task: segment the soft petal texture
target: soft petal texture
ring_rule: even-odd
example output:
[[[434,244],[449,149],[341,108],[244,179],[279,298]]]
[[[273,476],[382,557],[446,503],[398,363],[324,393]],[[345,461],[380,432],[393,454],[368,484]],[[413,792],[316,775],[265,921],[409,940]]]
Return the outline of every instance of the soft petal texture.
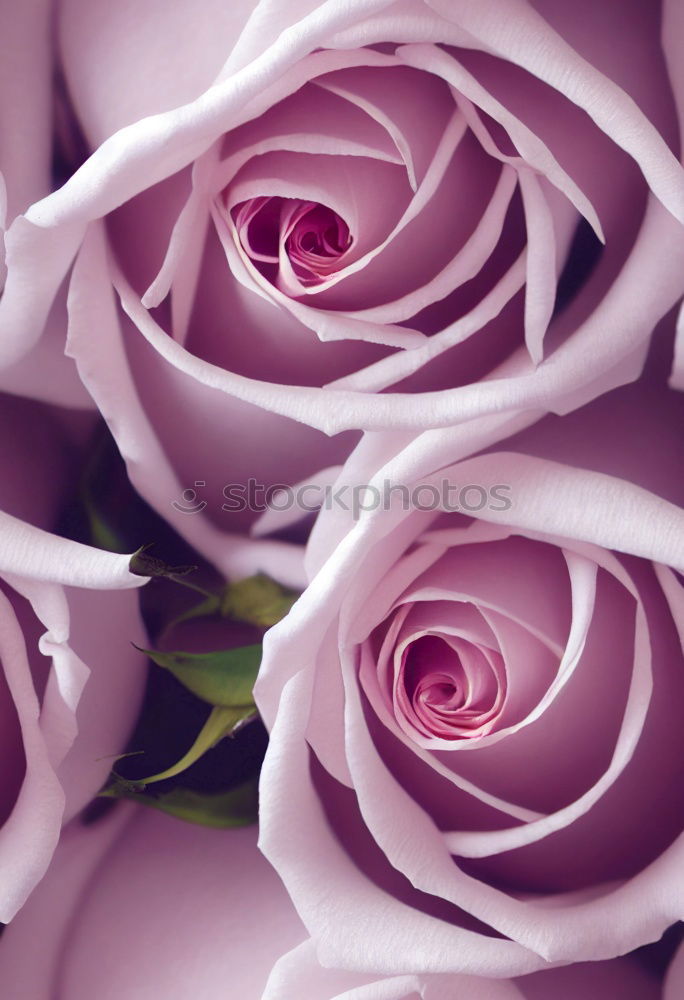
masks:
[[[18,7],[9,0],[3,0],[0,7],[0,172],[3,176],[7,194],[6,216],[0,212],[0,228],[4,228],[32,203],[47,195],[50,189],[51,142],[51,78],[53,63],[50,32],[53,10],[49,0],[30,0]],[[23,96],[20,102],[16,99],[19,93]]]
[[[92,153],[59,190],[33,203],[6,233],[8,280],[0,307],[0,352],[5,373],[28,395],[86,406],[70,361],[50,381],[32,373],[60,348],[52,317],[65,282],[70,282],[69,354],[97,407],[104,412],[144,498],[226,573],[247,568],[251,556],[224,530],[221,496],[227,465],[237,483],[254,473],[267,484],[297,482],[345,458],[355,441],[341,431],[421,430],[467,423],[474,439],[483,420],[503,436],[542,412],[566,412],[639,375],[653,327],[682,295],[684,176],[676,155],[682,98],[679,75],[661,46],[659,4],[582,5],[569,14],[553,0],[531,4],[365,0],[351,6],[336,0],[282,4],[245,0],[226,9],[215,3],[107,7],[68,0],[58,12],[59,56],[76,120]],[[310,271],[302,263],[311,250],[297,244],[302,204],[311,219],[337,218],[350,240]],[[207,510],[190,516],[174,513],[174,498],[201,482],[212,496]],[[275,546],[254,548],[269,567],[288,562],[281,575],[296,579],[296,554]],[[107,314],[99,366],[88,327],[101,306]],[[222,428],[250,428],[252,439],[232,448]],[[607,244],[587,248],[587,273],[580,274],[588,224]],[[90,261],[92,244],[105,237],[108,254]],[[681,26],[668,8],[665,21],[676,36]],[[184,412],[182,433],[170,432],[177,411]],[[244,454],[264,459],[247,471]],[[233,519],[241,529],[254,518]]]
[[[671,801],[671,788],[681,781],[682,589],[672,569],[684,568],[681,480],[676,475],[682,447],[672,431],[682,416],[680,399],[662,388],[663,366],[659,361],[648,379],[561,419],[548,418],[489,453],[449,465],[453,441],[447,432],[427,432],[394,453],[397,442],[374,442],[381,466],[366,482],[403,484],[510,485],[510,504],[465,509],[472,519],[394,506],[362,511],[359,516],[321,513],[313,538],[317,573],[286,619],[268,634],[257,692],[261,713],[273,729],[261,784],[262,847],[284,879],[323,962],[359,973],[521,975],[554,963],[608,959],[656,939],[681,916],[682,811]],[[499,705],[490,728],[466,739],[467,710],[456,696],[465,676],[488,705]],[[428,678],[432,708],[449,698],[449,713],[418,715],[417,698],[425,697],[410,676]],[[440,646],[423,646],[422,659],[407,660],[407,642],[441,635]],[[492,667],[491,679],[483,684],[484,655]],[[365,441],[358,453],[370,457],[374,449]]]
[[[61,6],[60,32],[63,57],[68,73],[67,79],[80,120],[92,145],[96,146],[113,133],[139,119],[171,109],[195,99],[213,83],[229,51],[237,41],[254,6],[253,0],[245,0],[227,5],[220,2],[178,3],[171,8],[162,3],[146,5],[144,14],[135,3],[124,3],[111,7],[68,1]],[[183,51],[183,68],[179,73],[177,58],[179,49]]]
[[[575,1000],[580,995],[590,1000],[604,1000],[608,997],[619,997],[623,1000],[656,1000],[660,995],[660,983],[639,966],[638,960],[627,958],[608,962],[578,965],[545,971],[515,980],[496,980],[463,976],[400,976],[379,980],[320,967],[311,942],[305,942],[278,962],[271,975],[264,1000],[287,1000],[296,995],[310,1000],[435,1000],[459,1000],[464,997],[475,1000],[547,1000],[551,997],[561,1000]]]
[[[228,990],[246,1000],[260,1000],[267,976],[276,959],[305,936],[301,925],[275,873],[256,850],[256,829],[214,830],[172,819],[152,810],[123,806],[91,826],[72,823],[65,831],[48,875],[0,942],[0,981],[20,996],[48,1000],[58,994],[64,1000],[78,1000],[96,996],[104,998],[145,997],[158,993],[172,1000],[190,995],[209,1000]],[[42,943],[38,955],[34,947],[38,935]]]
[[[8,772],[19,767],[22,746],[27,768],[14,804],[3,802],[11,811],[0,831],[0,864],[3,869],[2,920],[10,920],[47,867],[63,822],[86,805],[102,785],[110,769],[111,759],[125,744],[135,720],[145,681],[144,659],[130,644],[145,641],[133,594],[74,590],[67,598],[62,587],[4,576],[12,584],[15,607],[18,593],[29,600],[36,617],[32,621],[23,609],[17,619],[9,600],[3,596],[3,641],[2,660],[7,683],[21,726],[20,748],[14,747],[4,760]],[[40,636],[41,625],[48,629]]]
[[[684,291],[684,173],[679,161],[684,103],[679,57],[684,25],[676,2],[564,0],[245,0],[174,5],[32,0],[17,14],[0,4],[0,227],[0,388],[32,399],[101,411],[141,496],[228,579],[262,571],[306,593],[269,637],[257,697],[273,736],[262,780],[262,841],[315,941],[283,961],[280,970],[352,996],[541,995],[550,963],[608,959],[653,940],[682,913],[681,765],[684,527],[672,440],[676,403],[650,377],[633,391],[613,392],[641,374],[654,327],[677,307]],[[0,457],[12,473],[0,514],[3,777],[0,799],[1,918],[13,915],[46,869],[61,828],[95,793],[128,732],[141,692],[140,658],[126,643],[141,638],[129,561],[51,535],[55,511],[33,485],[22,458],[31,434]],[[106,865],[77,877],[81,848],[64,848],[76,885],[62,940],[20,975],[41,977],[44,994],[102,995],[97,949],[76,940],[107,937],[110,897],[124,913],[105,963],[113,995],[133,992],[154,973],[154,952],[192,921],[168,927],[136,963],[117,969],[117,957],[138,947],[141,925],[129,919],[123,872],[156,840],[167,869],[185,837],[157,818],[121,811],[92,834],[112,839]],[[271,530],[305,531],[290,510],[275,518],[229,507],[226,488],[257,478],[265,484],[416,484],[510,491],[512,506],[465,507],[466,518],[416,510],[323,510],[307,547],[263,537]],[[63,186],[50,193],[52,30],[69,99],[62,111],[85,147]],[[153,906],[179,921],[168,870],[141,872],[140,924],[157,927]],[[624,990],[579,965],[553,993]],[[207,996],[224,973],[198,943],[191,953]],[[195,832],[197,876],[219,838]],[[102,878],[102,895],[79,898],[78,879]],[[681,383],[681,312],[670,384]],[[249,968],[240,992],[260,989]],[[495,975],[491,985],[453,979]],[[181,995],[182,977],[161,990]]]
[[[258,543],[220,531],[206,516],[184,513],[173,507],[173,502],[180,500],[186,484],[202,480],[200,499],[212,496],[211,513],[221,515],[222,487],[228,483],[242,481],[230,467],[230,456],[225,455],[226,441],[225,426],[232,426],[239,417],[219,409],[212,427],[190,423],[192,409],[187,415],[188,426],[167,421],[167,433],[185,442],[185,450],[197,458],[198,442],[204,441],[202,463],[190,468],[190,479],[181,478],[184,468],[174,469],[161,448],[137,392],[126,359],[126,345],[121,321],[114,310],[113,289],[107,283],[101,234],[93,231],[77,264],[69,300],[70,322],[68,351],[78,356],[80,376],[87,387],[95,386],[101,413],[107,421],[126,461],[131,481],[144,498],[169,518],[177,529],[206,557],[217,562],[226,576],[246,576],[259,570],[270,573],[286,584],[300,585],[303,580],[300,547],[269,541]],[[170,418],[173,413],[173,402],[182,405],[193,385],[178,387],[160,380],[155,391]],[[107,326],[106,350],[89,335],[96,317],[99,324]],[[259,441],[261,427],[252,425],[251,431]],[[246,431],[250,422],[242,416]]]
[[[146,581],[128,570],[130,556],[110,554],[51,534],[46,528],[53,526],[66,496],[73,463],[58,413],[28,402],[1,397],[0,459],[4,472],[0,494],[0,532],[2,536],[0,567],[2,618],[0,637],[2,666],[3,768],[0,797],[0,867],[3,871],[0,917],[4,922],[12,918],[48,867],[63,822],[82,809],[100,788],[109,770],[111,755],[120,752],[130,734],[141,699],[145,680],[144,658],[130,643],[144,643],[135,590]]]

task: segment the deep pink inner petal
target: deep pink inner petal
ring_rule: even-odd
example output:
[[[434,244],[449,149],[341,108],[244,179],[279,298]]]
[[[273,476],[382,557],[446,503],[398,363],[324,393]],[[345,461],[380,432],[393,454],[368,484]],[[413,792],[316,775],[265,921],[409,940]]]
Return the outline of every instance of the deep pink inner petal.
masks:
[[[289,223],[282,233],[285,237],[285,248],[296,274],[304,284],[316,284],[335,271],[338,260],[351,244],[351,236],[347,224],[329,207],[312,202],[304,202],[299,205],[294,212],[289,212]],[[281,214],[281,230],[283,230],[285,211]]]
[[[420,634],[406,645],[399,655],[398,674],[395,696],[395,709],[406,723],[415,728],[425,736],[447,739],[473,738],[488,732],[500,711],[503,693],[499,679],[491,661],[492,651],[457,637],[436,632],[432,634]]]
[[[341,266],[341,259],[352,246],[353,238],[348,225],[333,209],[317,202],[277,197],[257,197],[241,203],[232,210],[233,217],[242,247],[266,278],[273,281],[280,261],[280,248],[283,247],[295,275],[305,287],[321,284]]]

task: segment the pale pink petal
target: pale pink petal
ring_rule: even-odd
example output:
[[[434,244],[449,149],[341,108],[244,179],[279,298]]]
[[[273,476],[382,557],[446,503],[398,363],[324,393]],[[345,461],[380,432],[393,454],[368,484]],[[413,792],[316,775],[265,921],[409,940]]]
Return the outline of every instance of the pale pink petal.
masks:
[[[684,305],[679,310],[676,332],[674,354],[669,384],[672,388],[684,391]]]
[[[543,340],[553,313],[556,295],[557,253],[553,218],[540,184],[531,172],[522,170],[519,175],[520,186],[525,210],[527,234],[527,268],[525,306],[525,342],[533,362],[538,365],[543,357]]]
[[[377,674],[374,669],[375,665],[371,662],[364,649],[361,654],[360,673],[360,681],[370,704],[380,719],[394,735],[400,741],[422,760],[424,764],[449,782],[452,787],[467,793],[467,795],[506,816],[525,822],[542,818],[542,814],[492,793],[448,766],[436,756],[408,737],[404,731],[398,726],[394,714],[388,710],[377,684]],[[347,768],[345,783],[350,787],[354,787],[353,779]],[[318,757],[319,743],[312,738],[311,744]],[[336,707],[344,707],[343,701],[338,699],[339,703]],[[317,708],[317,704],[313,710],[315,719]],[[310,730],[306,730],[309,739]]]
[[[18,716],[26,765],[25,776],[12,811],[0,829],[0,869],[2,888],[0,903],[1,920],[8,922],[15,914],[46,870],[58,840],[64,806],[64,793],[55,773],[39,722],[40,709],[29,665],[25,640],[11,604],[4,594],[0,594],[0,613],[3,619],[0,634],[0,649],[5,678]]]
[[[254,266],[241,246],[231,221],[224,219],[214,210],[214,222],[234,278],[263,297],[271,298],[306,326],[314,330],[320,340],[327,343],[337,340],[358,340],[397,347],[413,348],[424,341],[424,335],[413,329],[390,325],[374,325],[351,317],[342,312],[326,311],[315,309],[294,299],[266,281]]]
[[[134,595],[69,589],[68,596],[70,620],[69,647],[61,654],[79,660],[88,666],[88,676],[75,712],[76,731],[74,742],[58,768],[57,774],[66,792],[65,823],[86,805],[105,783],[116,755],[124,750],[137,719],[147,677],[147,660],[136,647],[145,646],[146,636],[139,616],[138,603]],[[44,702],[43,716],[47,725],[47,710]]]
[[[199,97],[195,103],[130,124],[104,141],[62,188],[32,206],[26,217],[19,217],[6,235],[8,269],[12,267],[0,305],[3,339],[0,343],[0,366],[12,363],[33,347],[41,333],[54,295],[66,274],[84,236],[88,222],[104,216],[143,191],[174,174],[202,154],[229,125],[235,127],[261,114],[277,101],[296,91],[311,77],[354,63],[354,53],[320,52],[306,57],[318,34],[352,19],[351,12],[339,12],[328,5],[314,13],[301,33],[282,36],[265,57],[265,65],[250,65]],[[387,57],[365,50],[355,60],[364,64],[382,64]],[[264,88],[264,74],[285,72],[273,85]],[[388,0],[364,0],[364,8],[380,6]],[[169,143],[169,131],[174,131],[174,141]]]
[[[334,485],[366,483],[382,468],[389,484],[416,481],[439,466],[442,453],[443,443],[447,436],[453,457],[461,458],[491,446],[521,428],[537,422],[539,414],[520,414],[512,419],[507,415],[485,418],[441,431],[432,431],[416,436],[398,432],[373,433],[365,434],[345,463],[343,474]],[[306,561],[307,573],[311,580],[347,533],[349,526],[347,514],[338,507],[334,507],[324,518],[319,517],[314,524],[307,546]],[[399,470],[399,478],[395,478],[391,467],[392,461],[401,450],[406,461]]]
[[[64,355],[66,322],[66,295],[60,290],[52,306],[43,334],[33,349],[16,363],[0,372],[0,391],[61,406],[82,409],[94,409],[94,403],[79,378],[76,366]]]
[[[581,214],[585,216],[599,237],[603,239],[601,224],[594,209],[574,182],[560,166],[551,152],[544,143],[486,92],[463,66],[441,49],[431,46],[417,46],[407,45],[398,50],[399,57],[410,65],[437,73],[451,84],[457,104],[460,94],[476,103],[484,111],[504,126],[527,164],[543,174],[565,194]],[[467,114],[467,102],[462,105],[462,113]],[[472,118],[469,122],[471,128],[478,125]],[[490,145],[488,151],[492,154],[496,151]],[[501,157],[506,161],[509,157]]]
[[[316,81],[317,85],[343,97],[349,102],[361,108],[384,128],[399,152],[406,168],[411,186],[414,192],[423,177],[453,108],[445,90],[436,79],[424,74],[415,74],[398,65],[396,69],[387,69],[381,74],[359,68],[352,72],[342,71]],[[421,114],[419,109],[430,106],[430,115]]]
[[[559,539],[576,538],[607,548],[630,553],[684,570],[684,514],[674,505],[633,484],[606,476],[601,473],[575,469],[523,455],[500,452],[467,460],[460,465],[458,475],[474,482],[487,482],[494,476],[511,487],[512,507],[503,514],[490,508],[476,512],[483,519],[553,536]],[[614,519],[616,509],[623,511],[620,519]]]
[[[300,675],[284,688],[280,714],[271,735],[271,748],[262,772],[262,810],[260,846],[279,871],[308,930],[312,932],[322,964],[354,969],[360,972],[391,974],[399,967],[407,973],[449,971],[456,954],[461,971],[481,975],[498,975],[540,967],[540,960],[513,942],[491,939],[422,913],[378,890],[354,864],[328,826],[310,774],[309,756],[303,732],[309,694],[307,677]],[[300,838],[306,829],[307,864],[303,869],[298,860]],[[292,836],[283,839],[281,831],[286,827]],[[289,774],[286,784],[282,774]],[[395,823],[395,834],[401,834]]]
[[[93,229],[80,255],[72,280],[69,299],[70,325],[68,351],[75,358],[82,379],[93,395],[116,440],[126,462],[131,480],[141,494],[162,514],[179,525],[181,533],[211,560],[216,562],[228,574],[239,576],[261,569],[288,583],[299,584],[302,580],[301,555],[297,547],[277,542],[258,542],[220,531],[204,515],[180,513],[172,504],[180,499],[186,484],[180,481],[163,450],[138,397],[126,354],[109,276],[101,231]],[[106,322],[109,335],[96,341],[89,335],[95,321],[101,329]],[[151,323],[150,315],[139,306],[145,318]]]
[[[0,212],[0,228],[4,228],[33,202],[44,196],[50,190],[52,70],[51,37],[51,4],[46,0],[28,0],[19,7],[10,0],[0,2],[0,170],[4,176],[7,200],[6,215]]]
[[[0,950],[0,984],[11,983],[14,990],[36,1000],[50,1000],[54,993],[54,984],[64,957],[63,950],[68,940],[69,924],[89,883],[119,835],[130,822],[134,807],[125,804],[116,813],[88,833],[87,828],[75,823],[63,834],[51,866],[38,887],[6,930],[5,944]],[[35,948],[35,940],[40,940],[41,948]]]
[[[313,1000],[420,1000],[462,1000],[466,997],[470,1000],[519,1000],[523,995],[510,980],[495,980],[458,975],[440,976],[399,975],[380,979],[320,966],[312,941],[307,941],[281,958],[272,971],[263,1000],[290,1000],[295,996]]]
[[[104,1000],[159,992],[170,1000],[185,1000],[190,995],[205,1000],[216,997],[217,984],[227,983],[243,1000],[259,1000],[274,960],[305,937],[303,929],[274,872],[255,849],[256,829],[221,830],[206,828],[173,819],[155,811],[124,807],[89,827],[74,823],[66,830],[52,866],[40,887],[10,928],[0,953],[0,981],[34,1000],[48,1000],[57,993],[65,1000],[83,1000],[96,995]],[[40,958],[34,954],[36,935],[41,936]],[[171,961],[168,942],[175,942]]]
[[[487,261],[499,239],[505,216],[515,189],[515,172],[505,168],[501,173],[495,189],[475,229],[464,245],[446,266],[432,279],[420,288],[386,304],[362,310],[347,311],[348,316],[375,322],[396,322],[410,318],[430,303],[443,297],[475,276]]]
[[[562,93],[585,110],[601,129],[636,160],[655,195],[680,221],[684,221],[684,174],[681,167],[657,131],[628,94],[579,55],[555,32],[531,6],[519,0],[507,8],[507,19],[501,19],[499,3],[489,3],[476,8],[462,0],[454,4],[445,0],[427,0],[430,6],[449,20],[456,20],[460,26],[475,35],[485,48],[519,65]],[[510,25],[514,22],[516,30],[510,31]]]
[[[330,490],[339,476],[342,466],[337,465],[321,470],[300,483],[293,485],[292,489],[299,497],[299,505],[291,508],[279,508],[276,504],[277,496],[273,498],[272,505],[265,510],[252,525],[251,532],[252,536],[259,537],[280,531],[297,523],[318,506],[322,506],[325,500],[326,490]]]
[[[593,806],[618,778],[631,759],[641,735],[649,705],[652,686],[650,649],[644,612],[639,604],[637,611],[637,625],[634,642],[635,647],[633,673],[624,717],[609,766],[592,787],[568,806],[523,827],[490,833],[450,834],[446,838],[450,850],[462,856],[483,856],[528,844],[574,822],[587,810]],[[580,639],[580,648],[577,652],[577,636],[571,636],[567,660],[571,661],[581,655],[584,636]],[[616,564],[612,569],[622,577],[621,581],[630,591],[634,589],[629,579]],[[578,633],[587,630],[586,624],[579,619]],[[565,675],[560,683],[567,682],[568,665],[563,664]],[[545,704],[537,709],[537,718],[545,708]]]
[[[239,37],[255,5],[254,0],[239,0],[228,6],[217,0],[204,0],[199,4],[182,0],[171,8],[162,3],[147,3],[143,18],[137,5],[126,1],[113,6],[98,1],[83,4],[80,0],[67,0],[59,8],[59,34],[62,63],[79,119],[93,148],[121,128],[142,118],[172,109],[195,99],[212,84]],[[179,72],[178,53],[183,52],[183,65]]]
[[[3,544],[0,553],[0,572],[40,580],[93,589],[126,589],[142,586],[147,578],[131,574],[129,570],[130,555],[120,555],[93,548],[52,534],[22,522],[0,511],[0,529],[3,535]]]

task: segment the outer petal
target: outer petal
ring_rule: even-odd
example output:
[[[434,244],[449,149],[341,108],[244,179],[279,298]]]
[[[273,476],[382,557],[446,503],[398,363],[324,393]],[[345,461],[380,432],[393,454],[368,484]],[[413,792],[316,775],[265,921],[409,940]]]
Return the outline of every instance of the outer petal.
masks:
[[[30,603],[35,621],[22,609],[21,624],[7,598],[3,595],[2,658],[4,672],[19,720],[26,771],[12,811],[0,830],[0,866],[4,870],[0,917],[5,922],[15,914],[48,866],[64,819],[82,808],[101,786],[111,766],[111,757],[122,749],[135,720],[145,681],[145,659],[130,643],[143,641],[135,594],[73,589],[68,600],[64,588],[52,581],[4,573],[1,578]],[[60,547],[59,561],[76,560],[68,542],[16,521],[28,535],[29,544],[44,554],[47,547]],[[35,646],[33,633],[42,625],[47,629]],[[97,559],[96,550],[81,546],[88,559]],[[8,756],[8,768],[20,766]],[[24,566],[33,553],[25,552]],[[117,586],[115,577],[108,586]]]
[[[628,957],[607,962],[583,964],[543,971],[514,980],[479,978],[464,976],[399,976],[383,979],[373,979],[322,967],[318,961],[312,942],[307,941],[281,959],[273,970],[263,1000],[288,1000],[295,996],[313,1000],[423,1000],[524,1000],[576,1000],[580,995],[588,1000],[605,1000],[609,997],[618,997],[622,1000],[656,1000],[660,995],[658,980],[641,968],[637,960]]]
[[[178,507],[184,489],[201,479],[198,496],[206,508],[210,497],[212,516],[220,521],[223,486],[238,481],[225,445],[226,427],[230,441],[242,415],[220,412],[212,426],[206,426],[206,409],[198,424],[193,424],[194,406],[185,404],[189,389],[183,385],[178,389],[158,372],[151,373],[158,378],[158,385],[145,384],[143,364],[141,376],[148,406],[153,409],[150,398],[155,394],[166,404],[159,436],[151,423],[133,377],[120,319],[116,312],[113,290],[109,281],[106,252],[100,227],[92,228],[76,266],[69,299],[70,323],[68,350],[77,362],[81,378],[96,400],[126,462],[132,483],[146,500],[226,575],[240,577],[261,570],[293,586],[303,583],[301,548],[281,542],[256,542],[221,530],[201,511],[188,514]],[[178,444],[183,442],[192,459],[189,482],[183,482],[159,442],[162,433]],[[200,450],[202,465],[198,464],[198,437],[203,434],[214,446]],[[107,335],[95,342],[90,333],[96,322]],[[253,427],[253,433],[259,438],[260,427]],[[212,405],[210,399],[204,401],[207,409]],[[202,491],[206,486],[216,494]]]
[[[0,167],[7,190],[7,225],[32,203],[47,194],[50,188],[52,71],[51,32],[52,4],[47,0],[29,0],[19,6],[10,0],[1,0],[0,5]]]
[[[78,116],[93,147],[121,128],[143,118],[175,108],[195,99],[210,86],[233,48],[257,1],[243,0],[226,5],[219,0],[204,0],[199,4],[190,0],[169,6],[163,2],[147,3],[142,17],[140,9],[133,1],[112,6],[102,2],[87,3],[82,0],[69,0],[60,5],[59,22],[62,63]],[[181,73],[178,61],[179,50],[183,53]]]
[[[0,830],[0,876],[3,886],[0,901],[0,919],[7,921],[12,918],[46,869],[57,842],[64,803],[64,795],[51,763],[48,748],[41,732],[39,721],[40,708],[34,687],[23,633],[10,603],[3,593],[0,597],[0,612],[2,619],[0,630],[0,654],[8,687],[18,715],[26,765],[26,773],[13,810]]]
[[[144,643],[145,634],[139,615],[137,594],[68,589],[68,601],[71,620],[69,646],[73,653],[89,670],[82,694],[75,709],[76,738],[56,770],[66,795],[64,823],[91,801],[103,785],[111,769],[112,757],[123,750],[135,723],[143,694],[147,675],[147,660],[135,647]]]
[[[199,1000],[212,1000],[226,990],[245,1000],[259,1000],[268,972],[277,957],[303,938],[303,929],[276,876],[256,850],[254,829],[222,831],[199,827],[163,816],[155,811],[123,807],[91,827],[73,824],[66,830],[49,874],[0,942],[0,982],[20,996],[48,1000],[57,994],[64,1000],[85,1000],[94,996],[107,1000],[160,994],[172,1000],[184,1000],[191,995]],[[40,955],[35,954],[36,935],[41,937]]]
[[[127,589],[139,587],[147,583],[146,578],[132,574],[129,569],[130,555],[118,555],[65,539],[22,522],[0,511],[0,532],[2,532],[3,544],[0,554],[0,573],[26,577],[33,580],[40,580],[93,589]]]
[[[657,131],[627,94],[573,50],[528,3],[518,0],[512,5],[506,3],[506,18],[501,17],[504,4],[495,0],[477,6],[466,0],[428,0],[429,5],[473,34],[489,50],[521,66],[564,94],[586,111],[606,134],[637,160],[654,193],[680,221],[684,222],[684,174],[680,165]]]

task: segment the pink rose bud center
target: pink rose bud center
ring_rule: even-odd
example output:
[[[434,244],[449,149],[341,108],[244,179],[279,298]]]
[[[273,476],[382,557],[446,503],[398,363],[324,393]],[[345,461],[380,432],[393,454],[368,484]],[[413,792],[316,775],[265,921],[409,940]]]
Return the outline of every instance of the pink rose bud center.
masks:
[[[234,220],[242,247],[264,276],[275,282],[279,270],[289,266],[303,286],[320,285],[338,270],[342,258],[353,243],[348,224],[331,208],[316,202],[276,197],[259,197],[243,202],[234,209]]]
[[[397,667],[395,695],[398,720],[417,730],[425,736],[452,739],[471,739],[490,731],[501,709],[502,693],[496,667],[492,662],[493,651],[455,636],[433,632],[412,637],[395,655]]]

